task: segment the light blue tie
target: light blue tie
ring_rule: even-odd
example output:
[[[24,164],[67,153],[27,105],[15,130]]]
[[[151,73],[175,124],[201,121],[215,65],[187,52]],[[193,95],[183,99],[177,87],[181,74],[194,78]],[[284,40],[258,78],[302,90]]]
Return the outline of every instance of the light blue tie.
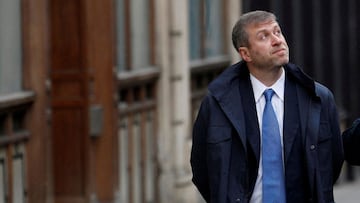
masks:
[[[275,92],[271,88],[264,91],[266,102],[263,114],[262,127],[262,159],[263,175],[262,179],[263,187],[263,203],[285,203],[286,201],[284,177],[283,169],[282,152],[281,141],[278,122],[274,111],[272,106],[271,99]]]

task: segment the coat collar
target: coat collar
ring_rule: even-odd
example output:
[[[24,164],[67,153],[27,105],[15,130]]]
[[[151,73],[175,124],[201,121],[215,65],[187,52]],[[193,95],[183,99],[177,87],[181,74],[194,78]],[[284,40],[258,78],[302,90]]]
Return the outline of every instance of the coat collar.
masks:
[[[221,100],[226,94],[233,93],[234,84],[238,84],[237,80],[245,78],[249,76],[249,72],[246,63],[243,61],[241,61],[229,67],[217,78],[212,82],[211,82],[209,86],[209,90],[214,97],[218,100]],[[283,66],[288,78],[294,79],[297,84],[299,84],[307,91],[309,95],[313,97],[317,97],[315,90],[315,84],[314,80],[305,73],[297,66],[293,64],[289,63]]]

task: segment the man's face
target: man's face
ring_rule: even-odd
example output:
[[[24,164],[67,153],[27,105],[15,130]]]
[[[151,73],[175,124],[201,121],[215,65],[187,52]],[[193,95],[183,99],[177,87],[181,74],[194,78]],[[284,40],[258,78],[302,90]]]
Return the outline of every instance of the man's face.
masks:
[[[288,46],[284,37],[282,34],[280,27],[276,21],[271,20],[266,22],[255,24],[248,25],[246,29],[248,34],[249,47],[241,47],[240,50],[243,49],[247,55],[247,57],[242,57],[247,63],[259,68],[267,68],[280,67],[284,65],[289,62],[289,53]]]

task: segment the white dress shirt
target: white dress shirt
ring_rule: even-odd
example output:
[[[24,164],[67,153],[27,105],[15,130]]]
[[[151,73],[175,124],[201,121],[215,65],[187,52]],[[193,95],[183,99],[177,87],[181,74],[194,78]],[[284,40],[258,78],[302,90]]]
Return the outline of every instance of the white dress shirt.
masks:
[[[266,103],[265,98],[263,94],[265,90],[271,88],[276,92],[272,98],[272,102],[273,108],[277,117],[279,125],[279,131],[280,131],[282,150],[283,148],[283,128],[284,106],[284,99],[285,77],[285,72],[282,68],[282,75],[271,87],[267,87],[252,75],[250,73],[250,77],[253,89],[255,102],[256,104],[257,115],[260,131],[260,137],[262,137],[262,117],[264,108]],[[262,203],[262,170],[263,172],[262,165],[262,147],[260,147],[260,156],[258,173],[256,182],[254,190],[249,203]]]

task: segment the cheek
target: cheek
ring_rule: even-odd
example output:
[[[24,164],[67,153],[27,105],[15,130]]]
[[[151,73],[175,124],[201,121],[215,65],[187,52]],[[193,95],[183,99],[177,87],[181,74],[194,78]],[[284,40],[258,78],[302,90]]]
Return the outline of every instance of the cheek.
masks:
[[[269,53],[265,47],[263,48],[258,49],[253,52],[253,56],[258,57],[256,58],[265,57],[270,54],[267,53]]]
[[[262,58],[270,56],[271,46],[270,44],[264,44],[266,43],[261,44],[257,43],[254,43],[252,47],[249,51],[251,57],[254,58]]]

